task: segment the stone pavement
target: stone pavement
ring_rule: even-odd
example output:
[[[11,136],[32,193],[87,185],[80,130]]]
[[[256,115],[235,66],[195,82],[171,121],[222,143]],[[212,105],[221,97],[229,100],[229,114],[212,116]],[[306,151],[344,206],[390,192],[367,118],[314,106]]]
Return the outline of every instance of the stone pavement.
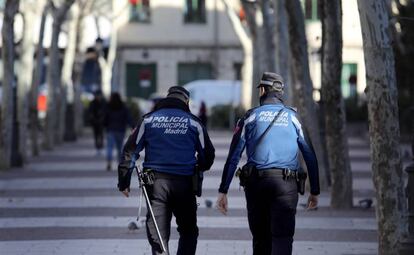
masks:
[[[92,139],[88,136],[77,142],[62,145],[49,152],[43,152],[40,157],[32,158],[25,168],[0,173],[0,254],[151,254],[146,238],[145,227],[132,232],[126,228],[128,223],[136,219],[138,211],[138,186],[134,175],[132,183],[133,190],[131,198],[124,198],[116,189],[117,173],[105,171],[105,161],[103,156],[97,156],[93,148]],[[329,192],[323,192],[320,197],[320,208],[316,211],[305,211],[303,207],[307,197],[301,197],[298,207],[296,230],[294,246],[294,254],[377,254],[377,226],[374,209],[365,209],[358,207],[358,201],[365,198],[374,198],[370,169],[368,142],[363,139],[352,137],[349,141],[354,180],[355,209],[338,212],[329,208]],[[225,132],[212,132],[211,136],[216,149],[216,160],[212,170],[205,174],[203,197],[199,198],[198,221],[200,233],[197,255],[208,254],[252,254],[251,237],[247,223],[244,195],[238,186],[238,180],[234,178],[229,194],[229,216],[223,216],[213,208],[209,208],[207,201],[215,202],[222,168],[226,157],[232,134]],[[173,255],[176,251],[178,234],[174,229],[169,244]]]

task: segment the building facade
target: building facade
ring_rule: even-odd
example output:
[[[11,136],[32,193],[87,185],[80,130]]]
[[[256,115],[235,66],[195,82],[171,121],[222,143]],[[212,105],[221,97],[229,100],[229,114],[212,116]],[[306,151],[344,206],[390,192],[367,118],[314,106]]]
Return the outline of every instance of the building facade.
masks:
[[[121,17],[120,26],[118,30],[118,43],[117,58],[114,75],[114,87],[127,97],[136,97],[147,98],[154,93],[165,93],[168,88],[173,85],[182,85],[190,81],[200,79],[221,79],[232,80],[241,78],[240,72],[243,59],[243,52],[239,41],[226,14],[222,0],[115,0],[114,7]],[[357,0],[342,1],[343,17],[343,65],[341,86],[344,98],[349,98],[361,96],[365,88],[365,68]],[[321,23],[319,17],[318,0],[302,0],[305,17],[309,50],[310,70],[315,89],[315,99],[320,100],[318,90],[321,85],[320,55],[321,39]],[[240,0],[231,0],[236,8],[240,8]]]
[[[230,23],[221,0],[117,0],[114,7],[119,9],[123,18],[117,34],[118,40],[117,60],[115,67],[114,85],[124,96],[131,97],[149,98],[154,93],[165,93],[171,85],[183,85],[191,81],[201,79],[218,79],[231,80],[240,79],[240,70],[243,58],[243,54],[240,43]]]

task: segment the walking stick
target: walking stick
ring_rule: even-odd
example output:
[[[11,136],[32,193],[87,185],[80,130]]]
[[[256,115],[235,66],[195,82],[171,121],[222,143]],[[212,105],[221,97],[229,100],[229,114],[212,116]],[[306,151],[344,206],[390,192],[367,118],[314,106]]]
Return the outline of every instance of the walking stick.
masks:
[[[138,215],[136,221],[139,222],[141,214],[142,208],[142,201],[143,193],[141,190],[140,195],[139,204]]]
[[[146,175],[139,167],[135,166],[135,169],[137,173],[139,185],[142,190],[142,194],[144,195],[147,205],[148,210],[150,211],[151,217],[154,223],[159,241],[160,241],[162,252],[166,252],[166,249],[163,242],[160,231],[159,230],[157,222],[154,215],[150,201],[148,195],[145,185],[146,184],[144,180],[147,180]],[[141,215],[138,215],[138,219],[139,217]]]

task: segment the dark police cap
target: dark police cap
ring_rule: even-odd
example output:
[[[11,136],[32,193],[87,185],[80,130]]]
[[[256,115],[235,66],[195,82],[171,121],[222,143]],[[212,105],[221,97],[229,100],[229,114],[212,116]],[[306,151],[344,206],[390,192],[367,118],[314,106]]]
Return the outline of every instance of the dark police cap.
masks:
[[[284,87],[284,82],[282,76],[275,73],[269,72],[264,72],[262,76],[261,80],[257,88],[266,86],[270,86],[272,87],[277,91],[283,91]]]
[[[184,88],[185,87],[177,86],[173,86],[168,89],[168,93],[167,97],[168,96],[172,94],[179,94],[183,96],[187,99],[189,99],[190,95],[189,91]]]

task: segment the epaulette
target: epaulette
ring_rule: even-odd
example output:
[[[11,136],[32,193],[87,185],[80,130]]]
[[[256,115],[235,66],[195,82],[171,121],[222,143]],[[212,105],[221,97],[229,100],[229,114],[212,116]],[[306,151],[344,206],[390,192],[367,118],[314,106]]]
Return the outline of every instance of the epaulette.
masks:
[[[294,112],[298,112],[296,107],[289,106],[285,106],[285,107],[294,111]]]
[[[147,113],[142,116],[142,120],[143,119],[147,117],[155,111],[151,111]]]
[[[250,109],[247,111],[246,112],[244,115],[244,118],[246,118],[251,115],[252,112],[259,107],[261,106],[257,106],[255,107],[254,107]]]
[[[201,123],[202,122],[200,118],[192,113],[191,112],[189,113],[192,118]]]

